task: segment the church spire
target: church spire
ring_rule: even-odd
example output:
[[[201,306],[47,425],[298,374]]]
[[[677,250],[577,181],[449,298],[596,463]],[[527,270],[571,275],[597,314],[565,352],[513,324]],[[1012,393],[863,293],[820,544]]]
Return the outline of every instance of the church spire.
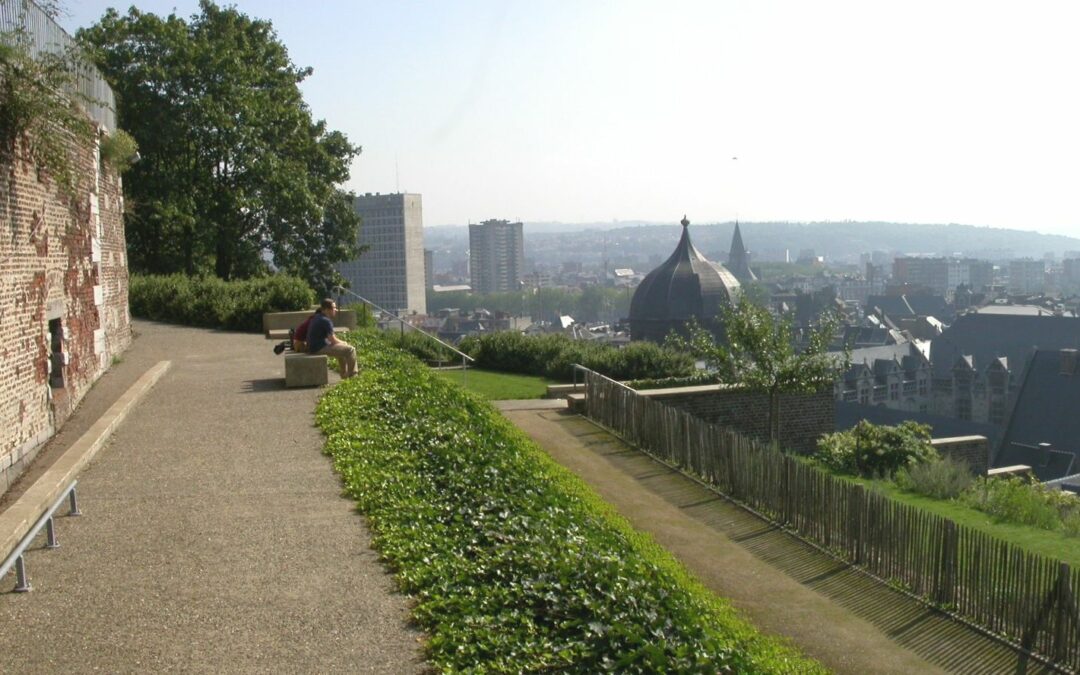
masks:
[[[736,221],[730,250],[728,260],[727,267],[738,280],[742,283],[746,283],[752,281],[756,281],[756,277],[750,268],[749,263],[749,258],[743,242],[738,222]]]

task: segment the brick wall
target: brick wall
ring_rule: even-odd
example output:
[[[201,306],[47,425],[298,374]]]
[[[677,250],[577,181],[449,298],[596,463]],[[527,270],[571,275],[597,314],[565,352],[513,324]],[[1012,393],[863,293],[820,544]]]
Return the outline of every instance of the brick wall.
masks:
[[[99,162],[99,143],[73,149],[79,182],[73,197],[61,190],[53,179],[28,160],[19,141],[10,157],[0,160],[0,216],[4,225],[0,235],[0,493],[4,492],[35,455],[42,443],[64,422],[94,382],[129,344],[128,286],[121,186],[119,175]],[[54,346],[50,333],[50,321],[62,339]]]
[[[769,394],[720,385],[653,390],[638,392],[663,403],[680,409],[713,423],[733,428],[744,434],[767,440],[769,436],[768,424]],[[832,390],[824,390],[815,394],[784,394],[780,400],[780,446],[807,454],[815,449],[817,440],[821,435],[835,431],[835,407]]]
[[[990,454],[989,440],[983,436],[963,436],[961,437],[938,438],[931,441],[932,445],[936,448],[942,457],[950,457],[967,463],[974,475],[985,476],[989,470]]]

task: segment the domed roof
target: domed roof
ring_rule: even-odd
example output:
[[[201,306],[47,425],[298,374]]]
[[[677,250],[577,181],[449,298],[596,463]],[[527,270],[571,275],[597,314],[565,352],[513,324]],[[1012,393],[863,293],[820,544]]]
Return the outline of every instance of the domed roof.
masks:
[[[630,319],[632,323],[636,321],[685,321],[693,317],[699,320],[709,320],[715,318],[723,305],[734,302],[741,290],[739,282],[731,272],[721,265],[707,260],[691,243],[688,228],[689,222],[684,215],[682,236],[674,252],[664,263],[649,273],[635,291],[630,308]]]

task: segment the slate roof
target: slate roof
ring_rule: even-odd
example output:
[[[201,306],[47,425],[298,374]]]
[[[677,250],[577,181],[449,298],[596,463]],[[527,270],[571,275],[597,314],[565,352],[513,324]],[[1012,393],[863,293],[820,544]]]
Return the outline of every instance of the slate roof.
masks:
[[[684,321],[690,318],[711,319],[717,315],[724,304],[735,301],[740,290],[740,283],[731,272],[721,265],[707,260],[691,243],[688,229],[689,221],[684,218],[682,236],[672,255],[662,264],[647,275],[635,291],[631,303],[629,320],[633,323],[643,321]]]
[[[841,344],[846,345],[853,349],[868,348],[893,345],[907,341],[902,332],[893,328],[869,326],[844,326]]]
[[[1014,368],[1022,368],[1034,348],[1047,349],[1080,348],[1080,318],[989,314],[970,313],[960,316],[931,343],[931,358],[935,377],[948,377],[957,360],[964,355],[973,355],[975,368],[982,370],[994,358],[1005,356]],[[1013,370],[1014,377],[1021,374]]]
[[[1025,370],[999,447],[994,459],[994,466],[1025,464],[1032,466],[1035,474],[1043,481],[1058,479],[1080,471],[1080,372],[1075,365],[1069,375],[1063,372],[1062,351],[1038,349],[1032,356]]]
[[[877,360],[896,360],[905,368],[914,367],[924,358],[914,342],[904,342],[903,343],[872,347],[868,347],[850,350],[850,363],[855,364],[868,363],[871,367]],[[906,363],[905,359],[915,359]]]
[[[906,317],[925,316],[934,316],[940,318],[948,317],[953,313],[943,295],[920,295],[872,295],[868,297],[866,305],[868,310],[875,308],[879,309],[885,314],[895,320]]]

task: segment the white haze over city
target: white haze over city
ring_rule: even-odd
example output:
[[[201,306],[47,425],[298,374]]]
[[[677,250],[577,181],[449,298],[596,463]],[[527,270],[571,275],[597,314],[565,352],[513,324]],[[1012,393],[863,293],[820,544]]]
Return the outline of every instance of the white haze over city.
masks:
[[[249,0],[235,3],[242,13],[272,21],[296,64],[315,68],[302,88],[314,114],[364,148],[347,187],[358,192],[422,192],[426,225],[458,224],[490,218],[574,222],[628,220],[677,221],[686,212],[693,222],[862,220],[984,225],[1080,236],[1080,90],[1075,85],[1080,64],[1080,4],[1067,2],[742,2],[520,1],[430,2]],[[113,2],[69,0],[61,23],[70,31],[94,23]],[[194,0],[148,0],[137,4],[142,11],[189,16],[199,10]]]

